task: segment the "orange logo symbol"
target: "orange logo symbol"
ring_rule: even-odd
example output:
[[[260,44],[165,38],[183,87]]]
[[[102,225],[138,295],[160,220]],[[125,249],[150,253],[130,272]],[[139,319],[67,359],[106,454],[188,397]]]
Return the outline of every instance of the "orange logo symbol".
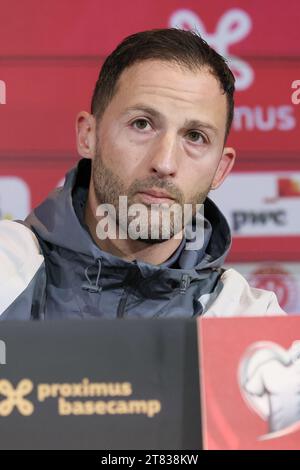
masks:
[[[28,416],[32,414],[34,410],[33,404],[28,400],[23,397],[27,395],[33,390],[33,384],[29,379],[24,379],[19,382],[15,390],[8,380],[0,380],[0,395],[3,395],[7,398],[0,402],[0,416],[6,416],[10,415],[15,407],[17,408],[21,415]]]

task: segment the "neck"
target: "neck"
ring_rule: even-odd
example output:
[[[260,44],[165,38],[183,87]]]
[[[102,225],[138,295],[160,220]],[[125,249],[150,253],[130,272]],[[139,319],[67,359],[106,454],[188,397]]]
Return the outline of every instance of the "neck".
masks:
[[[173,238],[158,243],[150,244],[140,240],[133,240],[129,238],[124,239],[118,238],[118,232],[116,238],[107,238],[103,240],[97,236],[96,229],[99,219],[95,216],[97,204],[93,196],[90,191],[85,209],[85,222],[89,229],[91,235],[94,241],[99,247],[102,250],[124,259],[128,261],[137,260],[153,264],[158,265],[166,261],[177,249],[181,242],[181,237],[177,239]]]

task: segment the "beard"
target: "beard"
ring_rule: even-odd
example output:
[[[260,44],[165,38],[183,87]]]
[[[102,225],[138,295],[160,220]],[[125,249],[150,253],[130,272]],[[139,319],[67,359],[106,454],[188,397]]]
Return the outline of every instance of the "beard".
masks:
[[[196,204],[203,204],[210,190],[211,186],[198,192],[188,200],[185,200],[183,193],[178,187],[171,182],[156,176],[150,176],[142,180],[135,180],[128,188],[124,183],[120,177],[109,168],[104,165],[99,144],[97,140],[96,147],[95,156],[92,162],[92,169],[91,178],[93,183],[96,200],[98,205],[103,204],[109,205],[114,207],[114,214],[116,227],[129,238],[142,241],[149,244],[160,243],[172,238],[177,234],[180,234],[187,222],[183,217],[185,204],[190,204],[192,208],[189,221],[194,217],[197,211]],[[144,192],[153,188],[165,190],[175,202],[171,204],[155,204],[156,207],[143,203],[144,209],[139,216],[139,236],[132,235],[132,227],[134,224],[135,216],[127,214],[124,217],[124,211],[119,211],[119,200],[120,196],[127,196],[127,208],[139,202],[137,193]]]

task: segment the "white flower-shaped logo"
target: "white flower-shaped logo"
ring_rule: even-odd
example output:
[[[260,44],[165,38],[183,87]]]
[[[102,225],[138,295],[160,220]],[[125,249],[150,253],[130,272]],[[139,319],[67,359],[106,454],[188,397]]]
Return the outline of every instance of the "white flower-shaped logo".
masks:
[[[248,35],[252,27],[252,22],[250,16],[243,10],[236,8],[229,10],[221,16],[218,22],[214,33],[208,33],[200,17],[192,11],[187,9],[180,9],[175,11],[171,16],[169,22],[170,27],[197,31],[208,44],[215,49],[218,53],[227,58],[230,67],[235,76],[236,80],[235,86],[237,90],[246,90],[252,83],[254,78],[254,74],[253,70],[249,64],[243,60],[229,53],[229,46],[238,42]]]

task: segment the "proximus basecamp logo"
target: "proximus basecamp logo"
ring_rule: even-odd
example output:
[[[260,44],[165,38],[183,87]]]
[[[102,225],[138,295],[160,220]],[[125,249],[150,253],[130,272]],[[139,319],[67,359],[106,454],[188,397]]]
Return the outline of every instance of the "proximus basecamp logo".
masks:
[[[143,415],[148,418],[153,418],[160,413],[162,406],[161,401],[155,398],[135,398],[132,384],[129,382],[94,382],[89,380],[89,378],[83,378],[80,382],[70,383],[66,382],[62,383],[42,383],[34,384],[29,378],[24,378],[15,386],[7,379],[0,380],[0,417],[7,418],[15,411],[24,416],[30,416],[38,413],[41,407],[47,406],[49,402],[56,402],[57,414],[61,416],[122,415]]]

